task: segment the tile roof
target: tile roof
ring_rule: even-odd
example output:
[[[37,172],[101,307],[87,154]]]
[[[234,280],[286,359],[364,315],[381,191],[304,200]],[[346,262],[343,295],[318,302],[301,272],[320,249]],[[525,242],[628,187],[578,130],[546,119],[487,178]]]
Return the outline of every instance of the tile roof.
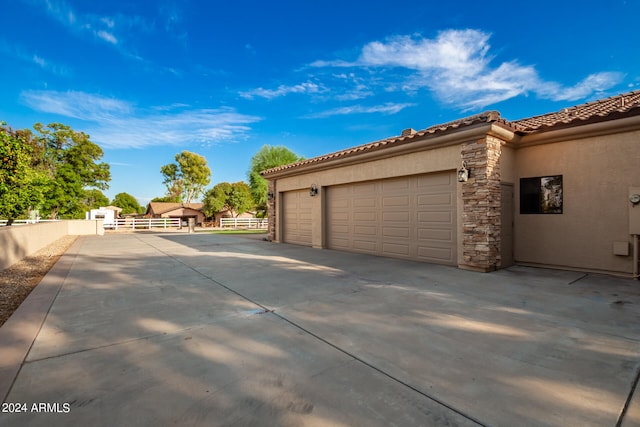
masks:
[[[396,136],[316,157],[293,163],[268,169],[261,172],[263,176],[308,165],[325,162],[400,145],[408,143],[417,138],[441,133],[482,123],[500,123],[520,134],[526,134],[559,128],[575,126],[609,120],[631,115],[640,115],[640,91],[635,91],[564,109],[560,111],[513,121],[504,120],[497,111],[490,111],[438,125],[417,132],[412,129],[405,129],[400,136]]]
[[[195,210],[201,210],[203,206],[203,203],[196,203],[186,204],[167,202],[149,202],[148,212],[152,212],[156,214],[160,214],[182,208],[187,208]]]
[[[543,131],[552,127],[567,127],[580,125],[598,121],[609,120],[635,109],[634,114],[640,114],[640,91],[631,92],[560,110],[560,111],[509,122],[518,131],[524,133],[529,133],[537,131]]]
[[[499,121],[506,123],[503,119],[500,118],[500,113],[496,111],[488,111],[483,113],[430,127],[421,131],[405,130],[400,136],[396,136],[380,140],[354,147],[301,161],[268,169],[261,172],[263,176],[278,172],[303,166],[351,156],[362,153],[375,151],[393,146],[397,146],[408,143],[415,139],[428,135],[445,132],[453,129],[457,129],[481,123],[487,123]]]

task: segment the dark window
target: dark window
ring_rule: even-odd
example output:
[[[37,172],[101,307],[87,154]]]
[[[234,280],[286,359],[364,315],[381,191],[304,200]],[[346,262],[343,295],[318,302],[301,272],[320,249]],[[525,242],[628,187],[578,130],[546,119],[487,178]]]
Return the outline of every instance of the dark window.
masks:
[[[555,176],[524,178],[520,178],[520,214],[563,214],[563,186],[562,175]]]

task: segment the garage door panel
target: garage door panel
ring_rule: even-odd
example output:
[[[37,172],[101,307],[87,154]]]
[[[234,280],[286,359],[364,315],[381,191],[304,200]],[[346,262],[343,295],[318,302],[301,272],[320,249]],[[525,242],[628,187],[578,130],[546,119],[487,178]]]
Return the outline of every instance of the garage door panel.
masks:
[[[379,181],[378,182],[383,190],[384,191],[395,191],[403,189],[409,189],[413,183],[406,179],[406,177],[399,177],[397,178],[392,178]]]
[[[312,242],[312,203],[307,189],[283,193],[283,207],[284,211],[283,216],[283,242],[311,246]]]
[[[445,241],[447,242],[453,239],[453,234],[452,230],[446,229],[418,229],[418,238],[421,239],[434,240]]]
[[[399,207],[408,208],[410,203],[410,196],[394,196],[392,197],[383,197],[382,199],[383,203],[383,207]]]
[[[374,236],[377,234],[377,228],[375,225],[371,226],[363,226],[359,225],[354,227],[353,232],[355,235],[359,235]]]
[[[422,212],[418,213],[418,223],[433,223],[452,224],[454,220],[452,213],[448,211],[443,212],[434,211],[432,212]]]
[[[326,237],[326,245],[330,248],[455,265],[457,252],[456,236],[456,186],[455,173],[445,173],[428,174],[329,187],[326,193],[327,232]]]
[[[299,213],[301,214],[297,217],[302,221],[310,221],[312,220],[312,216],[311,212],[303,212],[305,213]]]
[[[345,209],[349,208],[350,202],[349,204],[350,200],[348,199],[336,199],[334,203],[334,207],[337,209],[341,209],[339,208]]]
[[[344,239],[336,238],[333,242],[333,248],[336,249],[349,249],[349,241],[348,239]]]
[[[345,234],[349,233],[349,226],[347,225],[336,225],[334,231],[338,234]],[[343,238],[342,240],[344,240]]]
[[[348,212],[346,211],[336,211],[334,214],[334,219],[337,223],[338,222],[348,221],[350,216]]]
[[[431,195],[422,195],[418,196],[418,208],[429,208],[437,206],[451,206],[453,201],[452,194],[433,194]]]
[[[382,245],[383,247],[383,255],[393,256],[397,256],[399,255],[407,257],[410,255],[410,249],[408,244],[402,244],[386,243]]]
[[[453,254],[451,249],[447,248],[427,247],[422,247],[422,246],[418,248],[418,257],[429,261],[447,263],[448,260],[452,258]]]
[[[371,208],[376,206],[377,199],[373,198],[369,197],[370,198],[354,198],[353,201],[353,206],[356,208]]]
[[[398,211],[394,212],[383,212],[382,214],[382,218],[383,222],[407,222],[410,220],[410,216],[409,212],[405,211]]]
[[[409,238],[410,236],[410,230],[406,227],[383,227],[382,231],[382,235],[386,237],[398,237]]]
[[[376,249],[376,243],[371,241],[361,240],[354,240],[353,243],[353,248],[357,250],[370,252],[373,253],[377,252]]]
[[[377,217],[376,212],[366,211],[368,212],[355,212],[353,213],[353,217],[356,222],[372,222],[376,221]]]
[[[362,194],[366,194],[368,196],[375,192],[375,184],[371,183],[366,183],[364,184],[355,184],[352,188],[353,196],[357,196]]]

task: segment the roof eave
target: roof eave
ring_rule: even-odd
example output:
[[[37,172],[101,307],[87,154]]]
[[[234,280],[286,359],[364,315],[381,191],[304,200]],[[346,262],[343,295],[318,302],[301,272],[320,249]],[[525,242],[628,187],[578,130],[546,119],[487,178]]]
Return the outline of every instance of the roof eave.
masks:
[[[517,145],[519,147],[556,142],[560,142],[572,139],[581,139],[591,137],[595,137],[615,133],[622,133],[632,131],[640,130],[640,108],[632,110],[633,114],[622,114],[610,115],[602,120],[592,120],[586,123],[584,121],[578,122],[574,122],[570,125],[549,127],[545,128],[522,135]]]
[[[487,135],[492,135],[509,142],[520,137],[509,126],[503,123],[483,122],[459,128],[423,135],[395,143],[391,146],[387,145],[365,151],[352,153],[343,156],[307,164],[301,164],[290,168],[274,171],[263,171],[262,176],[266,179],[275,179],[298,175],[306,173],[334,168],[338,166],[345,166],[392,157],[402,154],[406,154],[454,145],[485,137]]]

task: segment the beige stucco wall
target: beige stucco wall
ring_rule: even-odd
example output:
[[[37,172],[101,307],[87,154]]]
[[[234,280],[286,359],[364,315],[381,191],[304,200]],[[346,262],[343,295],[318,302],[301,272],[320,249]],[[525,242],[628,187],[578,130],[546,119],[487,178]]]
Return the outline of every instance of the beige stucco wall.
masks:
[[[62,222],[51,222],[35,224],[20,225],[16,225],[0,228],[0,245],[3,249],[0,259],[0,269],[6,268],[25,257],[50,244],[67,234],[67,226]]]
[[[516,211],[515,220],[515,262],[629,273],[632,271],[632,256],[613,256],[613,243],[617,241],[631,242],[628,226],[629,214],[628,187],[640,185],[640,131],[552,143],[517,149],[515,163],[517,172],[515,190]],[[519,214],[519,178],[543,176],[563,174],[563,214]]]
[[[516,184],[518,179],[516,169],[516,151],[511,144],[503,144],[501,148],[500,168],[501,182],[505,183]]]
[[[104,235],[103,220],[71,220],[69,221],[41,222],[36,224],[16,225],[5,227],[0,227],[0,247],[4,249],[0,254],[0,270],[7,268],[14,263],[63,237],[67,235]]]
[[[67,220],[69,221],[64,221],[67,225],[68,229],[67,234],[72,235],[104,235],[104,231],[103,220]]]

